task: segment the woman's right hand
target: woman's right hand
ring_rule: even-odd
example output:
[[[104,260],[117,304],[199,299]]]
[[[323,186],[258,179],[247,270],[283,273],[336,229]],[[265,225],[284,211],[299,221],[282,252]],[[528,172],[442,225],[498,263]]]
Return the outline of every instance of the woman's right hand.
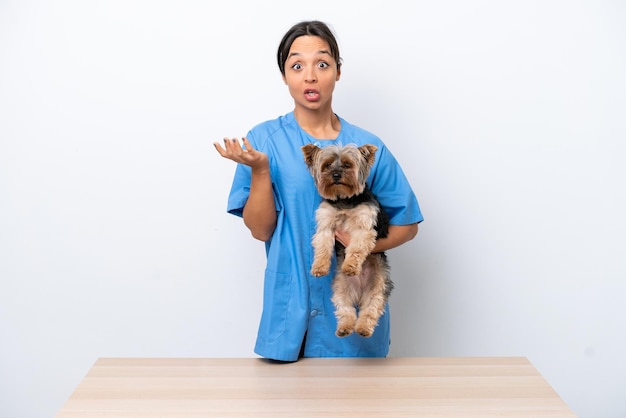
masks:
[[[237,138],[223,138],[224,146],[222,147],[218,142],[214,142],[214,145],[218,153],[223,157],[239,163],[247,165],[256,170],[269,169],[269,159],[265,153],[255,150],[248,140],[245,136],[242,140],[243,146]]]

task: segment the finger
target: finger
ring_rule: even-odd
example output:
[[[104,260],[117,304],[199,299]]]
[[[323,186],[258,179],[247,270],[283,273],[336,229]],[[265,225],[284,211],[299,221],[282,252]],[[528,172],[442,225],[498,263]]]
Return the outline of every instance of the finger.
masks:
[[[237,138],[232,138],[231,140],[231,144],[235,149],[239,150],[243,150],[243,143]]]
[[[244,137],[243,136],[242,141],[245,147],[245,150],[250,151],[254,151],[254,148],[246,137]]]
[[[214,142],[214,146],[220,155],[225,158],[231,159],[235,159],[237,155],[241,155],[241,149],[238,145],[233,145],[238,141],[236,139],[224,138],[223,141],[223,146],[218,142]],[[239,148],[239,151],[236,150]]]
[[[213,144],[219,154],[223,157],[227,156],[226,155],[226,151],[218,142],[214,142]]]
[[[236,155],[235,155],[227,150],[226,150],[217,144],[216,143],[215,147],[217,151],[220,155],[221,157],[232,160],[238,162]]]
[[[239,144],[237,139],[235,138],[224,138],[224,147],[229,154],[231,154],[235,155],[240,154],[241,150],[241,146]]]

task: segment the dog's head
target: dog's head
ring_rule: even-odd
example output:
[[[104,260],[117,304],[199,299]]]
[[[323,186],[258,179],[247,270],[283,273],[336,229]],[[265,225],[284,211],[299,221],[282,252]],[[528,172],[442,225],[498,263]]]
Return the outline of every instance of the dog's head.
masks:
[[[313,176],[320,195],[325,199],[334,200],[349,198],[363,193],[369,172],[375,160],[376,146],[369,144],[360,147],[352,146],[339,146],[333,145],[321,148],[313,144],[308,144],[302,147],[305,162]]]

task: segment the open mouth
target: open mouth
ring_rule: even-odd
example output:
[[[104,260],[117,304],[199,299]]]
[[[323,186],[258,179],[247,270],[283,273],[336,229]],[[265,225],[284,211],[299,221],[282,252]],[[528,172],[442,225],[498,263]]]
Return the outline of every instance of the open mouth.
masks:
[[[305,97],[309,100],[314,100],[318,99],[320,95],[318,91],[313,89],[308,89],[304,91],[304,93]]]

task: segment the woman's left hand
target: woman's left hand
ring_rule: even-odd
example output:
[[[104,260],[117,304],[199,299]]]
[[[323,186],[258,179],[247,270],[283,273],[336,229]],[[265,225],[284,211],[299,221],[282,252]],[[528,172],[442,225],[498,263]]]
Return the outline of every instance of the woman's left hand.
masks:
[[[345,248],[349,245],[351,237],[350,233],[348,231],[341,229],[336,229],[335,232],[335,237],[336,241],[340,242]]]

